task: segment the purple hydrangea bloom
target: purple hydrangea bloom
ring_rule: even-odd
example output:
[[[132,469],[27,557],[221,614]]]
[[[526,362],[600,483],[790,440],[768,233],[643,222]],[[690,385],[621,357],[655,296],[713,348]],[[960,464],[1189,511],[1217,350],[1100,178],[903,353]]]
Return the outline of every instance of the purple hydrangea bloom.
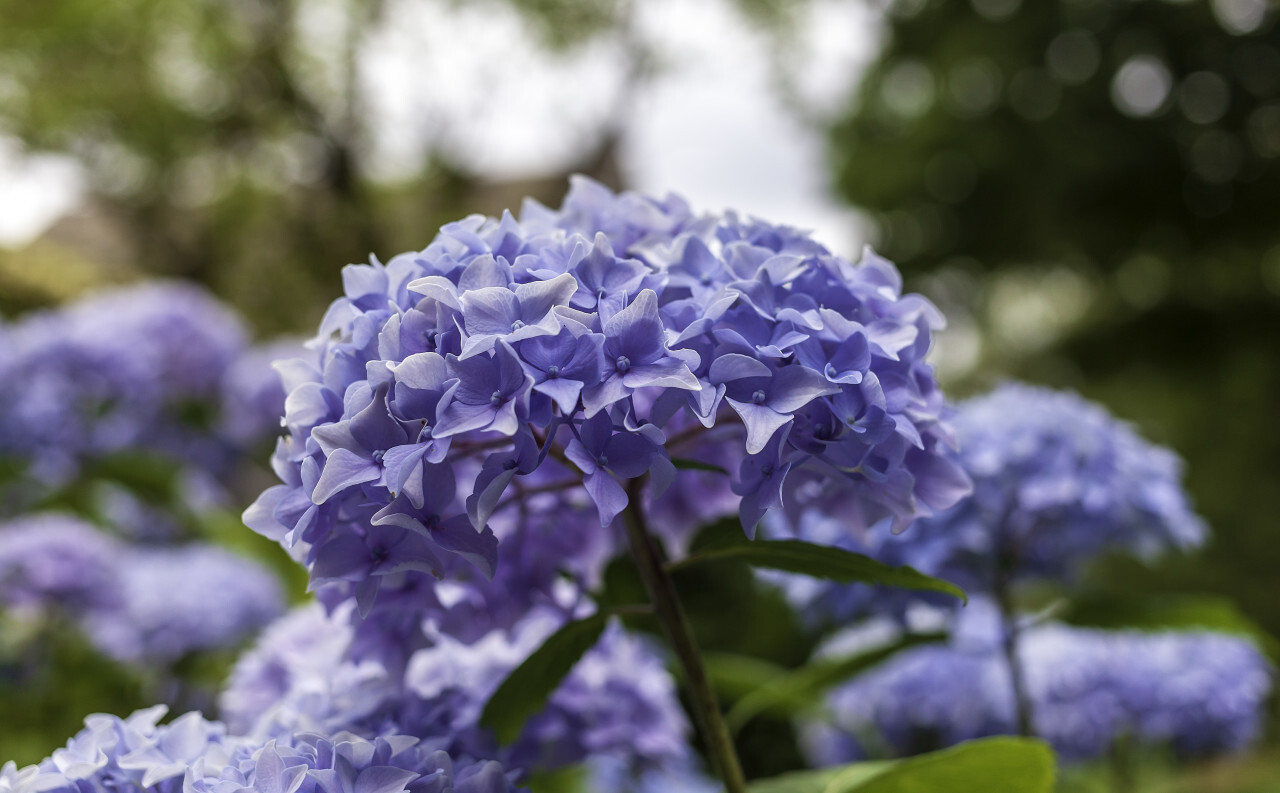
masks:
[[[6,333],[7,360],[0,390],[0,453],[32,459],[40,476],[66,476],[74,472],[75,463],[83,457],[137,449],[163,450],[177,457],[215,454],[200,437],[206,428],[185,426],[184,405],[208,400],[220,390],[221,379],[245,345],[245,331],[235,314],[197,287],[175,283],[151,283],[104,292],[55,311],[25,317]]]
[[[85,623],[85,628],[94,644],[105,654],[122,661],[140,663],[170,663],[191,652],[234,647],[283,612],[284,600],[280,584],[273,574],[259,563],[212,545],[194,544],[169,548],[137,548],[122,556],[116,571],[123,591],[122,606]]]
[[[0,609],[12,612],[32,612],[46,616],[50,610],[75,619],[116,611],[124,598],[118,568],[123,550],[120,544],[91,525],[70,516],[52,513],[27,516],[0,524]]]
[[[615,757],[605,755],[590,759],[586,763],[587,779],[582,789],[589,791],[606,791],[610,793],[719,793],[724,789],[720,783],[693,767],[651,769],[638,774],[624,762]]]
[[[961,446],[960,461],[975,483],[974,494],[952,510],[912,527],[920,543],[951,542],[949,557],[934,572],[978,589],[988,588],[996,559],[1006,559],[1006,574],[1063,578],[1103,551],[1119,550],[1148,558],[1165,549],[1195,547],[1205,539],[1205,526],[1192,510],[1181,486],[1181,463],[1172,452],[1144,441],[1127,425],[1111,417],[1104,409],[1073,394],[1009,383],[986,395],[960,404],[954,421]]]
[[[297,691],[315,690],[317,696],[323,696],[328,690],[327,676],[343,661],[350,648],[353,632],[348,620],[331,617],[320,603],[314,602],[294,609],[266,627],[253,646],[238,659],[219,700],[219,712],[233,734],[247,734],[275,708],[282,706],[290,696],[297,697]]]
[[[530,720],[515,743],[500,752],[491,733],[478,725],[481,708],[505,677],[569,617],[562,609],[538,608],[525,615],[509,630],[494,630],[466,643],[427,625],[426,645],[414,653],[400,672],[371,659],[355,660],[339,638],[350,641],[355,637],[348,621],[353,604],[349,601],[329,615],[314,606],[297,612],[267,631],[256,648],[241,659],[221,700],[234,727],[260,739],[307,730],[326,732],[345,730],[368,736],[397,732],[416,735],[457,755],[500,757],[509,768],[552,770],[593,757],[607,757],[638,775],[646,771],[690,769],[693,759],[686,745],[688,724],[676,698],[674,681],[648,645],[613,626],[563,681],[542,712]]]
[[[386,577],[375,609],[366,616],[350,612],[354,634],[351,655],[356,660],[370,659],[401,673],[410,655],[428,644],[421,627],[428,620],[441,632],[468,644],[495,630],[511,630],[531,609],[540,608],[570,613],[583,602],[582,592],[597,588],[605,564],[620,549],[623,538],[600,528],[594,505],[579,486],[580,476],[551,461],[517,484],[524,494],[510,494],[495,505],[489,524],[500,541],[497,554],[501,573],[491,579],[459,557],[445,557],[442,566],[447,575],[443,582],[421,572],[409,571]],[[345,608],[344,603],[356,597],[359,586],[348,581],[320,587],[318,597],[332,609]]]
[[[637,773],[647,768],[684,767],[691,761],[686,743],[688,724],[676,698],[674,682],[659,657],[644,643],[612,625],[551,696],[546,708],[528,722],[517,741],[502,754],[508,766],[548,770],[584,761],[588,757],[613,756],[627,763]],[[455,736],[459,750],[493,755],[492,736],[476,727],[482,707],[506,676],[564,622],[566,616],[555,610],[535,610],[519,622],[511,632],[496,631],[467,646],[441,634],[432,647],[418,651],[410,661],[404,683],[418,697],[401,718],[419,723],[414,733]]]
[[[605,526],[629,503],[627,482],[649,473],[652,501],[679,479],[671,460],[713,444],[728,471],[743,527],[750,533],[764,513],[783,504],[789,481],[837,482],[852,503],[851,529],[887,517],[899,525],[950,506],[968,490],[968,481],[944,452],[951,442],[931,367],[923,360],[942,318],[925,299],[903,294],[894,266],[867,251],[855,266],[793,229],[727,215],[694,216],[682,200],[618,194],[577,178],[559,211],[527,202],[520,219],[473,217],[446,226],[424,251],[344,269],[345,296],[332,303],[311,346],[316,357],[287,364],[286,431],[273,460],[282,484],[267,491],[245,514],[246,523],[304,558],[315,584],[349,586],[364,614],[373,614],[379,593],[417,575],[455,576],[457,557],[489,576],[500,555],[490,518],[507,491],[527,492],[550,465],[577,479]]]
[[[960,446],[957,459],[974,483],[974,494],[949,510],[917,521],[898,536],[882,525],[863,531],[848,531],[840,492],[822,488],[808,507],[803,494],[790,498],[794,509],[769,519],[769,532],[775,536],[793,536],[870,555],[888,564],[909,566],[956,583],[970,593],[991,592],[998,582],[1029,578],[1071,580],[1087,562],[1110,550],[1149,558],[1166,549],[1187,549],[1202,542],[1207,531],[1189,504],[1181,485],[1181,462],[1170,451],[1143,441],[1130,427],[1074,394],[1008,383],[989,394],[958,404],[953,420]],[[765,577],[782,585],[798,608],[811,620],[838,624],[869,613],[900,610],[913,601],[938,601],[930,595],[769,574]]]
[[[192,711],[163,726],[158,723],[167,709],[158,705],[122,719],[101,714],[88,717],[84,729],[42,763],[19,770],[8,763],[0,773],[0,788],[20,793],[105,793],[125,789],[156,793],[516,793],[500,765],[493,762],[456,762],[445,752],[427,747],[414,736],[389,735],[366,739],[347,733],[330,734],[300,733],[263,740],[228,735],[225,727]]]
[[[1050,623],[1024,628],[1019,637],[1019,656],[1026,678],[1036,734],[1050,742],[1062,758],[1075,761],[1103,756],[1122,737],[1153,745],[1167,745],[1183,755],[1207,755],[1242,749],[1257,739],[1272,679],[1270,664],[1246,639],[1205,632],[1173,633],[1113,632],[1069,627]],[[833,691],[827,699],[831,720],[804,726],[804,742],[812,762],[825,765],[860,759],[879,750],[895,755],[914,754],[974,738],[1017,731],[1013,696],[994,605],[978,600],[963,615],[950,644],[909,649]]]

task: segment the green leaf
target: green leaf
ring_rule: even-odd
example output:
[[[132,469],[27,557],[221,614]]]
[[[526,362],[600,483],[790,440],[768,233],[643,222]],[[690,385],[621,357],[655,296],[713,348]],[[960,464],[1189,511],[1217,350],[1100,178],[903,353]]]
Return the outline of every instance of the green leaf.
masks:
[[[589,775],[587,767],[581,764],[568,766],[552,771],[537,771],[524,780],[523,787],[531,793],[587,793],[588,789]]]
[[[964,743],[948,749],[906,759],[866,781],[850,786],[829,787],[823,793],[920,793],[927,791],[946,791],[950,793],[1052,793],[1055,771],[1054,755],[1048,745],[1039,740],[1010,737],[997,737]]]
[[[779,776],[754,782],[748,786],[748,793],[826,793],[830,790],[839,791],[847,790],[862,781],[872,778],[892,767],[900,761],[893,760],[865,762],[844,766],[783,774]]]
[[[528,719],[542,710],[551,695],[581,657],[597,643],[611,614],[606,611],[568,623],[547,639],[545,643],[510,673],[486,703],[479,724],[493,729],[500,743],[507,746],[518,737]]]
[[[954,584],[926,575],[906,566],[890,566],[864,555],[829,546],[819,545],[796,540],[750,540],[743,535],[740,529],[715,526],[703,532],[692,555],[667,566],[672,571],[709,561],[720,559],[738,559],[752,566],[800,574],[848,583],[857,582],[939,592],[967,600],[964,592]]]
[[[1280,641],[1244,614],[1227,598],[1211,595],[1155,595],[1147,597],[1122,597],[1103,594],[1077,598],[1072,601],[1063,620],[1076,626],[1112,629],[1134,629],[1159,631],[1200,629],[1239,635],[1252,639],[1272,660],[1280,661]]]
[[[689,458],[677,457],[672,457],[671,461],[675,468],[679,470],[698,470],[716,473],[729,476],[729,472],[723,467]]]
[[[726,715],[727,726],[736,733],[751,719],[763,712],[786,716],[820,705],[822,693],[831,687],[881,662],[900,651],[917,645],[939,641],[945,637],[943,633],[908,635],[884,646],[840,658],[818,660],[798,669],[775,676],[740,699]]]
[[[704,652],[702,658],[711,683],[718,693],[726,699],[733,700],[740,699],[759,689],[769,685],[778,678],[789,674],[791,670],[772,662],[735,653],[722,653]]]
[[[939,790],[948,793],[1052,793],[1055,769],[1053,753],[1044,742],[1028,738],[996,737],[963,743],[944,750],[901,760],[865,762],[832,769],[794,773],[756,782],[749,786],[750,793],[932,793]]]

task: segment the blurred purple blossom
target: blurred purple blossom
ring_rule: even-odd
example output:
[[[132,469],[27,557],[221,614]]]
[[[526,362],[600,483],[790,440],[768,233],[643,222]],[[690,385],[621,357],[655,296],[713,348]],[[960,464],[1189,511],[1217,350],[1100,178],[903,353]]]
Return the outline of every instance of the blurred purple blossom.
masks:
[[[49,612],[57,612],[72,619],[89,618],[93,615],[115,611],[123,603],[124,595],[118,567],[124,550],[121,544],[95,527],[76,518],[55,513],[29,515],[0,524],[0,611],[31,612],[43,617],[53,616]]]
[[[1181,484],[1181,461],[1170,451],[1142,440],[1130,426],[1110,416],[1104,409],[1073,394],[1018,384],[1006,384],[987,394],[958,404],[953,421],[961,448],[956,457],[974,483],[974,493],[949,510],[917,521],[897,536],[885,524],[850,532],[840,491],[814,488],[815,497],[807,501],[803,490],[789,499],[788,515],[772,517],[767,525],[772,536],[793,536],[862,553],[892,565],[906,565],[953,582],[972,594],[992,592],[996,586],[1027,579],[1073,580],[1087,563],[1106,552],[1128,553],[1147,560],[1165,550],[1191,548],[1204,542],[1207,529],[1192,509]],[[811,621],[838,624],[866,614],[900,610],[912,601],[931,600],[931,595],[857,585],[847,585],[770,573]]]
[[[1248,639],[1209,632],[1155,633],[1085,629],[1050,623],[1023,628],[1019,637],[1019,656],[1027,681],[1036,734],[1048,741],[1064,760],[1079,761],[1103,756],[1125,737],[1147,745],[1166,745],[1186,756],[1210,755],[1243,749],[1258,738],[1273,676],[1271,665]],[[961,615],[951,643],[906,650],[830,693],[826,702],[830,718],[804,725],[804,742],[812,762],[823,766],[885,753],[896,756],[927,751],[981,736],[1017,733],[1015,710],[996,609],[991,603],[977,599]]]
[[[83,624],[94,644],[107,655],[118,660],[136,663],[171,663],[191,652],[235,647],[284,611],[284,598],[278,579],[260,563],[211,545],[195,544],[175,547],[136,548],[121,556],[116,571],[123,595],[120,607],[99,615]]]
[[[647,771],[690,769],[694,760],[687,747],[688,724],[676,697],[673,678],[647,643],[612,626],[563,681],[542,712],[531,719],[515,743],[500,751],[492,735],[478,724],[482,707],[503,679],[570,616],[561,608],[534,608],[511,626],[461,641],[428,622],[421,630],[419,646],[399,672],[369,657],[357,661],[352,655],[351,602],[344,603],[328,615],[314,605],[296,611],[266,631],[255,647],[240,660],[220,701],[234,729],[262,738],[305,730],[328,732],[344,730],[367,736],[397,732],[418,736],[457,755],[499,757],[509,768],[550,771],[595,757],[626,767],[631,778]]]

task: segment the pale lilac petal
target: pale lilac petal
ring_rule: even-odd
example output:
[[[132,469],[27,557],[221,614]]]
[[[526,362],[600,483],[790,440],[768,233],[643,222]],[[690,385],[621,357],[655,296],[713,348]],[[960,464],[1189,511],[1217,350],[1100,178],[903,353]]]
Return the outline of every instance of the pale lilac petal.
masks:
[[[336,494],[355,485],[376,480],[382,475],[382,466],[345,449],[336,449],[327,459],[322,473],[311,496],[314,504],[323,504]]]

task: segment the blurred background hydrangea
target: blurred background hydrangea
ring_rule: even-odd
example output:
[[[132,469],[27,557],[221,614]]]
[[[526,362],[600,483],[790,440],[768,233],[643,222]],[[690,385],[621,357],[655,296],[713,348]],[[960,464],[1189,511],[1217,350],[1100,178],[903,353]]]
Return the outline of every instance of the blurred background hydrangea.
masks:
[[[1280,486],[1280,231],[1272,209],[1280,192],[1280,8],[1267,0],[656,0],[423,0],[23,2],[0,1],[0,522],[0,760],[38,761],[95,709],[120,714],[157,701],[209,711],[239,647],[304,593],[298,569],[275,545],[240,527],[239,512],[273,478],[266,465],[284,398],[269,360],[292,357],[340,287],[340,265],[422,248],[442,223],[476,211],[496,216],[528,195],[555,207],[577,172],[614,187],[680,193],[701,210],[728,208],[805,228],[843,256],[870,242],[948,317],[932,358],[950,398],[981,394],[1009,377],[1074,390],[1183,458],[1187,491],[1211,538],[1196,554],[1104,557],[1072,582],[1098,616],[1138,596],[1205,592],[1238,608],[1234,624],[1280,635],[1274,493]],[[758,656],[787,669],[804,663],[824,637],[744,568],[710,571],[689,606],[710,651]],[[1153,790],[1275,790],[1280,771],[1274,733],[1250,753],[1211,763],[1144,753],[1133,784]],[[199,596],[156,598],[193,581],[166,581],[166,555],[189,554],[215,589],[226,552],[261,561],[261,579],[211,612]],[[812,749],[789,719],[765,713],[738,734],[749,773],[785,771]],[[1180,612],[1186,628],[1219,628],[1227,610],[1200,604]],[[1063,779],[1085,791],[1107,774],[1087,766]],[[627,571],[611,566],[603,578],[625,592]],[[103,570],[138,567],[127,588]],[[1067,627],[1039,627],[1045,648]],[[1030,591],[1028,601],[1051,606],[1052,595]]]

